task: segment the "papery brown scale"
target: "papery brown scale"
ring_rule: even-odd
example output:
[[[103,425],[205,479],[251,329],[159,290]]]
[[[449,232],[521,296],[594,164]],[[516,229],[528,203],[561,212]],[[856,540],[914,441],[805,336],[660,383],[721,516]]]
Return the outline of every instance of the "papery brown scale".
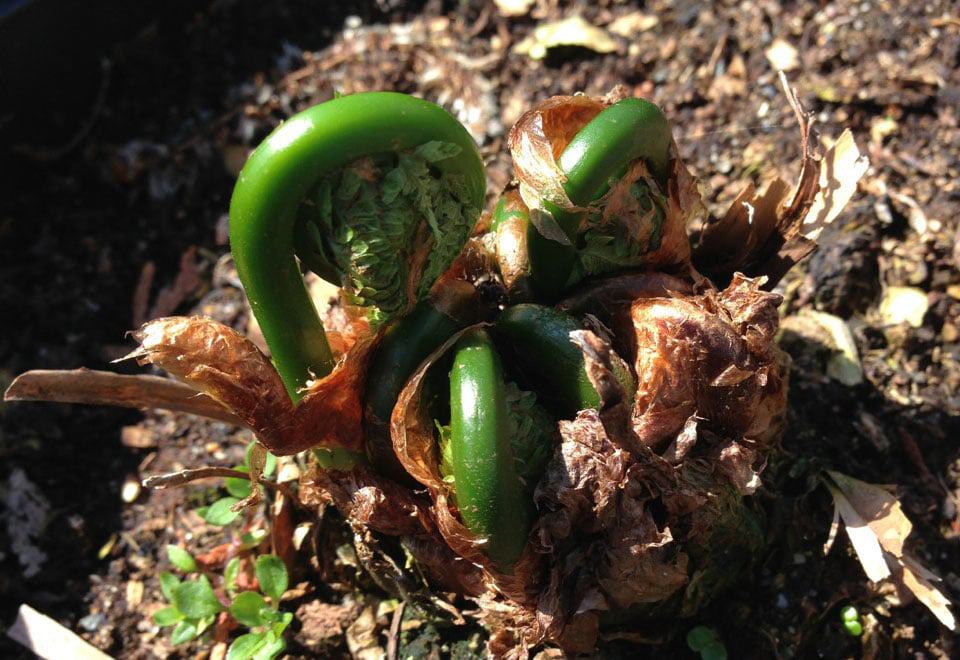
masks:
[[[558,304],[558,308],[576,316],[593,315],[612,331],[614,348],[622,356],[632,358],[636,352],[636,336],[631,315],[631,306],[639,298],[662,297],[666,298],[693,293],[693,288],[690,283],[676,277],[661,273],[645,273],[633,273],[606,278],[581,286]]]
[[[483,576],[479,568],[475,565],[456,555],[442,539],[435,535],[420,534],[415,536],[405,536],[402,540],[405,547],[430,578],[439,588],[472,596],[480,595],[484,590]]]
[[[555,96],[547,99],[522,115],[510,131],[508,143],[513,161],[515,174],[520,184],[520,195],[529,208],[541,207],[540,199],[547,199],[561,208],[570,209],[574,208],[562,186],[567,178],[558,165],[557,160],[567,145],[586,124],[604,109],[605,104],[588,96]]]
[[[397,536],[423,533],[433,529],[433,523],[424,506],[409,490],[388,479],[383,478],[363,466],[349,471],[331,470],[319,470],[315,477],[316,484],[327,492],[332,501],[350,523],[366,527],[381,533]]]
[[[764,433],[785,407],[785,383],[781,377],[784,369],[781,355],[772,342],[779,297],[759,290],[761,282],[739,277],[727,291],[717,294],[711,291],[701,296],[665,299],[655,298],[635,301],[632,310],[637,349],[635,364],[639,384],[634,406],[634,428],[641,442],[656,448],[677,435],[691,415],[697,415],[705,427],[737,436]]]
[[[660,531],[651,513],[643,489],[638,482],[630,482],[626,486],[619,502],[616,526],[606,534],[606,550],[598,569],[598,583],[617,607],[626,608],[639,603],[652,603],[665,600],[688,582],[688,560],[675,541],[669,528]]]
[[[205,317],[194,316],[157,319],[146,324],[132,334],[142,345],[128,356],[142,363],[152,363],[224,405],[254,431],[259,441],[275,455],[291,455],[316,446],[341,447],[354,451],[362,451],[361,408],[360,404],[367,362],[375,341],[371,336],[357,342],[328,376],[310,383],[300,405],[295,405],[287,394],[279,375],[269,360],[254,344],[231,328]]]

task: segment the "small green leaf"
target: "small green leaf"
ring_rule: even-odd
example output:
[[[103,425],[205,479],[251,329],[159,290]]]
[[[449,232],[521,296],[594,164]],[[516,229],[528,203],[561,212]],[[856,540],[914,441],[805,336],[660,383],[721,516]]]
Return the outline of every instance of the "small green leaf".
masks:
[[[226,590],[232,591],[236,588],[236,584],[240,568],[240,557],[234,557],[227,565],[224,572],[224,585]]]
[[[199,580],[180,583],[173,591],[173,603],[183,614],[192,619],[198,619],[214,615],[223,609],[208,580],[204,575]]]
[[[198,634],[201,634],[211,626],[213,625],[217,618],[215,614],[202,618],[196,621],[198,632]]]
[[[287,588],[288,582],[288,577],[285,565],[281,559],[274,555],[265,555],[257,558],[255,570],[260,586],[261,591],[272,598],[275,604],[279,602],[280,598]]]
[[[248,497],[252,491],[252,484],[248,479],[231,477],[225,478],[225,486],[230,495],[242,499]],[[248,467],[244,465],[234,467],[235,470],[242,472],[248,472]]]
[[[230,646],[227,655],[227,660],[249,660],[266,642],[264,633],[248,633],[237,638]]]
[[[722,642],[718,640],[714,640],[714,641],[700,649],[700,653],[702,660],[727,660],[728,657],[726,648]]]
[[[844,621],[843,625],[845,629],[848,634],[854,637],[858,637],[862,635],[863,631],[862,625],[859,621],[853,620],[855,621]]]
[[[169,572],[161,572],[159,576],[160,587],[163,594],[167,601],[172,602],[173,598],[172,594],[175,587],[181,583],[180,579],[175,575]]]
[[[842,621],[858,621],[858,612],[856,608],[852,606],[848,605],[841,609],[840,613]]]
[[[236,520],[240,516],[240,511],[233,511],[231,507],[241,500],[235,497],[225,497],[214,502],[204,513],[201,517],[209,523],[218,526],[224,526]]]
[[[174,645],[178,645],[189,641],[197,637],[198,633],[197,628],[194,622],[186,620],[180,622],[171,634],[171,643]]]
[[[241,535],[241,548],[246,550],[256,548],[267,537],[267,531],[264,529],[255,529]]]
[[[290,612],[283,612],[280,616],[280,620],[274,623],[271,627],[272,632],[279,637],[292,621],[294,615]]]
[[[175,607],[171,606],[160,610],[154,613],[152,618],[155,624],[162,627],[169,626],[181,621],[184,617],[182,613]]]
[[[192,572],[197,570],[196,562],[190,553],[181,547],[172,544],[167,546],[167,552],[170,562],[177,568],[187,573]]]
[[[263,597],[258,593],[251,591],[246,591],[239,594],[234,600],[229,609],[231,614],[240,623],[249,627],[253,627],[263,625],[267,622],[261,614],[261,610],[267,608],[267,604]]]
[[[710,628],[702,625],[692,628],[688,633],[686,639],[689,648],[693,651],[698,652],[707,646],[717,641],[716,633]]]
[[[281,653],[286,647],[285,641],[281,638],[271,635],[271,633],[266,633],[266,637],[264,645],[255,653],[254,660],[271,660]]]

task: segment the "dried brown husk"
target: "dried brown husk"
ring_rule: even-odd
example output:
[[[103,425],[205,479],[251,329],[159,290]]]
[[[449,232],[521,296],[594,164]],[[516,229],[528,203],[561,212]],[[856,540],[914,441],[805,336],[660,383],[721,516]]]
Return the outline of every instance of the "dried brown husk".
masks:
[[[515,175],[519,182],[520,195],[529,208],[540,208],[540,199],[545,199],[564,209],[575,209],[562,186],[567,178],[556,162],[567,145],[585,125],[605,108],[603,101],[583,95],[551,97],[524,113],[512,128],[508,138],[508,146],[512,156]]]
[[[580,317],[589,316],[595,318],[608,329],[617,352],[624,357],[636,355],[636,337],[630,312],[633,302],[638,299],[655,297],[668,298],[678,295],[693,294],[694,286],[689,281],[663,273],[645,272],[620,275],[586,283],[575,290],[566,298],[558,303],[558,308]]]
[[[700,296],[638,299],[631,310],[636,336],[635,370],[638,375],[638,388],[633,411],[633,425],[639,441],[658,450],[678,434],[691,415],[701,419],[703,428],[732,437],[747,437],[765,447],[778,436],[786,403],[786,361],[772,341],[778,325],[777,308],[782,297],[761,290],[763,279],[750,279],[738,274],[728,288],[721,292],[709,290]]]
[[[668,296],[646,296],[629,306],[633,312],[666,324],[651,334],[637,321],[637,356],[650,354],[657,369],[638,368],[638,388],[654,400],[646,418],[618,402],[617,393],[603,395],[613,365],[601,339],[589,332],[578,333],[591,378],[606,403],[601,411],[581,411],[575,420],[561,422],[562,443],[536,493],[541,514],[536,537],[539,549],[548,555],[549,573],[536,608],[543,636],[573,653],[593,650],[599,629],[618,623],[690,613],[729,584],[764,544],[757,514],[743,498],[757,488],[767,450],[784,409],[783,363],[771,340],[776,327],[776,297],[759,289],[762,281],[737,278],[728,290],[685,294],[670,288]],[[667,400],[666,383],[660,371],[680,377],[671,384],[697,405],[674,425],[673,399]],[[717,403],[738,386],[749,407],[731,423],[729,411]],[[717,563],[715,551],[736,548],[734,559]],[[679,322],[662,308],[682,309],[686,318]],[[647,281],[649,291],[669,282]],[[652,515],[657,508],[668,512],[665,520]],[[611,290],[620,292],[634,282],[622,282]],[[672,405],[665,416],[658,407],[665,402]]]
[[[294,404],[287,394],[279,375],[269,360],[252,342],[228,327],[204,316],[162,318],[149,322],[132,334],[142,345],[126,357],[157,366],[223,405],[254,431],[259,441],[276,455],[291,455],[313,447],[339,447],[362,453],[361,401],[367,362],[376,339],[369,336],[356,342],[329,375],[309,383],[300,404]]]
[[[440,536],[430,508],[430,500],[393,481],[378,474],[367,466],[358,466],[351,470],[323,470],[314,465],[301,479],[301,497],[312,505],[334,504],[351,526],[358,530],[368,530],[392,536],[403,537],[405,545],[434,583],[448,589],[467,594],[482,592],[479,571],[473,565],[458,558]]]

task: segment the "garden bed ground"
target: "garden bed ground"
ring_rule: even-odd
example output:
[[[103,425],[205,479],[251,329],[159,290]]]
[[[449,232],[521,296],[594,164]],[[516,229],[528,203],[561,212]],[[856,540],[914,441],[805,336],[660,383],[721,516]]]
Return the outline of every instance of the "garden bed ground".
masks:
[[[780,459],[765,474],[764,496],[771,523],[770,548],[755,572],[693,622],[715,627],[734,657],[956,657],[956,640],[918,603],[899,607],[895,593],[867,582],[843,535],[826,558],[822,551],[832,515],[832,501],[815,476],[827,467],[876,483],[894,484],[914,528],[910,544],[923,563],[943,577],[946,596],[960,600],[960,258],[960,22],[949,3],[840,2],[822,7],[751,0],[712,8],[699,2],[627,4],[534,2],[527,15],[509,18],[487,3],[323,3],[206,2],[195,14],[173,11],[109,52],[109,75],[67,149],[34,141],[1,145],[0,296],[7,326],[0,336],[0,386],[25,369],[87,367],[137,371],[135,364],[107,365],[133,347],[123,333],[155,314],[201,312],[245,330],[247,311],[226,261],[225,216],[234,177],[246,154],[280,119],[339,90],[394,89],[461,105],[488,161],[491,190],[498,191],[510,178],[503,134],[523,109],[548,95],[578,91],[601,95],[620,83],[664,106],[683,154],[717,211],[747,183],[777,175],[794,180],[800,148],[795,118],[779,88],[771,59],[784,68],[826,137],[849,126],[873,163],[838,226],[821,236],[822,252],[784,282],[786,316],[814,308],[850,319],[862,366],[863,382],[848,386],[827,375],[828,356],[794,323],[782,342],[794,358],[789,423]],[[199,646],[173,651],[147,617],[161,600],[156,574],[166,568],[165,544],[184,543],[201,554],[221,542],[221,534],[190,512],[209,495],[209,486],[142,493],[129,505],[120,498],[125,481],[186,466],[237,464],[248,434],[182,415],[39,404],[4,404],[0,411],[0,486],[6,504],[0,529],[0,624],[9,626],[20,603],[28,602],[116,657],[193,656]],[[306,574],[310,588],[287,607],[301,609],[291,653],[348,654],[348,646],[389,645],[393,603],[368,580],[322,585]],[[515,49],[538,26],[576,13],[607,34],[583,46],[555,46],[539,61]],[[412,653],[456,645],[464,654],[480,640],[478,628],[431,624],[408,610],[401,642]],[[919,288],[927,307],[916,326],[895,321],[879,301],[887,287]],[[349,557],[331,557],[343,533],[334,514],[326,513],[320,533],[332,565],[349,574]],[[850,602],[868,617],[863,639],[846,636],[837,611]],[[622,640],[609,640],[603,650],[611,656],[635,652]],[[2,637],[0,656],[27,655]],[[666,642],[671,653],[689,653],[681,639]],[[57,87],[53,71],[42,84]]]

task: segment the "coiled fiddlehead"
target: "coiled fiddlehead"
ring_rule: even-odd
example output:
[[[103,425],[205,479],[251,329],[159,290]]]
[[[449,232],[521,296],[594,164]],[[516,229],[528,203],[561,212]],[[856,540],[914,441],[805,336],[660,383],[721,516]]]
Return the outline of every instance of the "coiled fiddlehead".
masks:
[[[231,247],[239,275],[284,384],[294,401],[309,378],[325,375],[333,368],[333,358],[320,320],[305,288],[294,252],[323,277],[346,286],[360,303],[374,305],[374,320],[382,320],[412,307],[459,251],[480,211],[485,189],[484,170],[476,146],[462,125],[439,106],[410,96],[388,92],[373,92],[340,97],[307,109],[283,123],[253,153],[241,173],[231,200],[230,219]],[[312,229],[297,222],[309,222],[311,213],[316,224]]]

